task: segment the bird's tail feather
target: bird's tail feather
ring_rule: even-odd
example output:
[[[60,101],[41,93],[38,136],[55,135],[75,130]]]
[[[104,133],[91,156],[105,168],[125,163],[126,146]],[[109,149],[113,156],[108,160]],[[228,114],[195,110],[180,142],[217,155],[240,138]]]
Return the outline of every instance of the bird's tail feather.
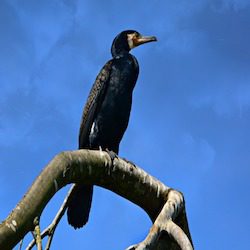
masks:
[[[67,216],[68,218],[68,223],[74,227],[75,229],[83,227],[87,222],[88,220],[91,206],[93,191],[93,187],[92,185],[88,185],[76,184],[74,187],[69,199],[68,204]]]

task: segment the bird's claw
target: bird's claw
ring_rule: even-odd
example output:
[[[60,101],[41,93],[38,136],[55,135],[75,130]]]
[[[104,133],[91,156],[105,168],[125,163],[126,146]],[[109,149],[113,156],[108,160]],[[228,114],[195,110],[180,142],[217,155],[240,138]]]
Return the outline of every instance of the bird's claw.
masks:
[[[107,152],[111,159],[112,164],[113,166],[114,159],[117,158],[118,158],[118,156],[114,151],[106,149],[105,151]]]

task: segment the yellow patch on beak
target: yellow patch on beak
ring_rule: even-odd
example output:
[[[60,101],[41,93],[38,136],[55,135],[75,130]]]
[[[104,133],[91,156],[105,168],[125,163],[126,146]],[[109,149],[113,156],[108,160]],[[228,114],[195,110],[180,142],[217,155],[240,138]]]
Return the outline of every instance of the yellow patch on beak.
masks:
[[[131,33],[133,34],[127,34],[127,38],[128,44],[130,49],[133,49],[135,47],[134,40],[136,36],[136,33]]]

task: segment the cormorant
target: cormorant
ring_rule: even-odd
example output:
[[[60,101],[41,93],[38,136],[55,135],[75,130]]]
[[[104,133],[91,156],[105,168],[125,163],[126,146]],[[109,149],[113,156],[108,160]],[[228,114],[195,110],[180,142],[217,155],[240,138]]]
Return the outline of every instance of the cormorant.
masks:
[[[143,36],[135,30],[126,30],[117,35],[114,40],[111,47],[112,59],[107,62],[101,70],[97,77],[88,97],[82,116],[79,137],[79,149],[99,149],[100,146],[103,150],[112,151],[118,155],[119,145],[128,124],[132,101],[132,94],[139,72],[139,66],[137,60],[129,51],[135,47],[148,42],[156,41],[156,37],[152,36],[148,37]],[[68,223],[75,228],[79,228],[87,223],[91,206],[93,191],[93,186],[80,184],[76,184],[69,200],[67,213],[68,219]]]

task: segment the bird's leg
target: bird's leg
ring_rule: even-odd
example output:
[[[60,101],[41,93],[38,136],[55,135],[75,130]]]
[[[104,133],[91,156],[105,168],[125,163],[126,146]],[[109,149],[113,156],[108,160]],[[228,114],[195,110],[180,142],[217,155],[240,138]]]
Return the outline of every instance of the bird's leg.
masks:
[[[118,156],[114,151],[113,151],[106,148],[105,151],[107,152],[111,159],[112,164],[113,166],[114,159],[119,157]]]

